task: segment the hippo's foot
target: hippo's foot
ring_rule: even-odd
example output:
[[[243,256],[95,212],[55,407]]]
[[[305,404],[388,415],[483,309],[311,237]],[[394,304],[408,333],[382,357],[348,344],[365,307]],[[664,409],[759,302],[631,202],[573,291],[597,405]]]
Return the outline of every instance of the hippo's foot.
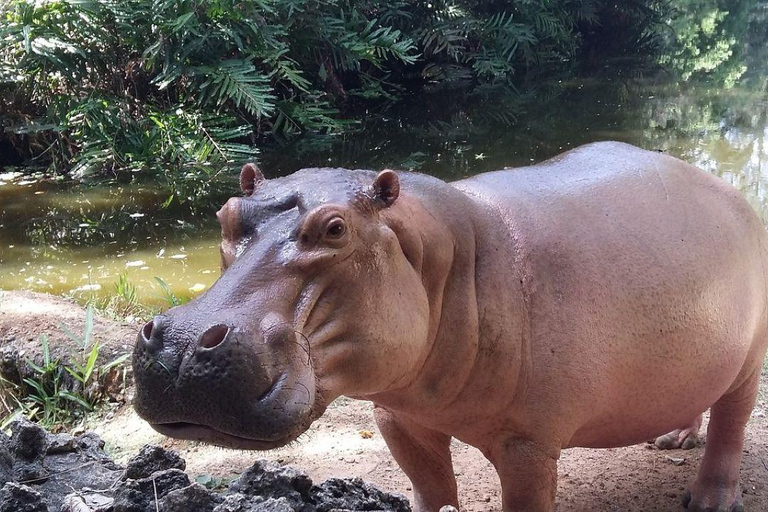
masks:
[[[683,497],[683,504],[690,512],[744,512],[741,496],[741,493],[738,484],[732,490],[729,486],[713,487],[707,492],[706,490],[696,491],[694,485],[694,491],[686,491]]]
[[[743,383],[722,397],[712,406],[707,435],[707,444],[697,477],[683,501],[688,510],[698,512],[742,512],[743,508],[739,480],[739,472],[744,441],[744,430],[751,413],[757,394],[760,371],[759,366]]]
[[[703,418],[700,414],[695,421],[687,427],[682,429],[678,429],[655,439],[654,444],[657,448],[664,450],[677,449],[689,450],[699,445],[699,432]]]

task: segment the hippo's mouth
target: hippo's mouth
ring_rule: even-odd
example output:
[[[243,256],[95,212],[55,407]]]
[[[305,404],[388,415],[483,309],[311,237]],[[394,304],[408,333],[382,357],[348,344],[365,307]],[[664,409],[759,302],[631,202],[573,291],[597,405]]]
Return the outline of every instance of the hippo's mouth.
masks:
[[[274,440],[264,440],[247,438],[227,433],[206,425],[183,422],[173,422],[171,423],[150,423],[153,429],[162,434],[175,438],[204,442],[227,448],[247,450],[268,450],[284,446],[297,438],[298,434],[293,434]]]

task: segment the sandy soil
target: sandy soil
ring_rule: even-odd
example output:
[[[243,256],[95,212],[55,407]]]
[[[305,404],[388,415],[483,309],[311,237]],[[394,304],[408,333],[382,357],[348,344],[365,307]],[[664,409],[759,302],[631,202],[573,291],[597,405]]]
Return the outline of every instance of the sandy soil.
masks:
[[[114,455],[123,459],[147,442],[157,443],[178,450],[186,460],[190,475],[206,475],[227,478],[246,468],[257,458],[266,458],[305,469],[316,482],[332,477],[362,477],[387,490],[400,492],[412,498],[410,483],[393,460],[375,426],[371,404],[342,398],[296,442],[279,450],[257,453],[223,449],[190,442],[169,439],[154,432],[126,406],[105,421],[94,421],[91,425],[107,442]],[[590,511],[683,511],[680,498],[686,486],[694,477],[703,453],[703,446],[689,450],[659,451],[649,445],[637,445],[624,448],[598,450],[574,449],[564,451],[560,461],[556,510],[561,512]],[[742,468],[742,483],[746,511],[768,511],[768,400],[764,393],[749,424]],[[454,442],[453,453],[462,509],[468,511],[500,511],[500,489],[498,479],[492,467],[476,449],[459,442]],[[768,390],[768,376],[764,376],[764,388]],[[677,466],[671,459],[685,459]]]
[[[409,481],[394,462],[375,426],[371,404],[342,398],[296,442],[278,450],[258,453],[222,449],[194,443],[169,439],[156,433],[137,417],[129,405],[118,406],[90,419],[87,427],[96,430],[107,442],[107,450],[120,461],[124,461],[145,443],[156,443],[178,450],[187,461],[189,474],[228,478],[247,468],[255,459],[266,458],[303,468],[317,482],[332,477],[362,477],[388,490],[400,492],[412,497]],[[683,510],[679,497],[694,477],[703,453],[703,446],[689,450],[659,451],[646,444],[623,448],[602,450],[574,449],[564,451],[559,466],[557,510],[563,512],[595,510],[636,512]],[[23,342],[27,350],[35,350],[33,341],[40,332],[59,331],[58,321],[77,322],[82,312],[71,303],[46,296],[33,296],[34,302],[40,306],[40,314],[28,301],[26,307],[20,307],[21,301],[13,292],[0,301],[0,345]],[[768,510],[768,372],[764,372],[760,397],[747,429],[742,475],[745,509],[751,511]],[[453,446],[454,463],[459,486],[462,509],[468,511],[500,511],[500,491],[498,479],[492,467],[477,450],[456,441]],[[116,348],[130,347],[137,328],[101,320],[96,325],[96,334]]]

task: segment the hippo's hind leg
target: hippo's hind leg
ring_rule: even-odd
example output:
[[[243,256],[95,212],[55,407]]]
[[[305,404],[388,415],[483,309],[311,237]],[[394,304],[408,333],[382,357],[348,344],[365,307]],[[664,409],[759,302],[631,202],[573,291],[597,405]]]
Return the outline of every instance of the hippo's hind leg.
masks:
[[[685,428],[675,430],[669,433],[655,439],[654,443],[657,448],[666,450],[671,449],[682,449],[686,450],[691,449],[697,446],[699,442],[699,432],[702,422],[702,415],[699,415],[693,423]]]
[[[690,511],[717,511],[734,512],[742,510],[739,476],[746,425],[750,416],[757,396],[760,371],[759,366],[741,385],[722,397],[712,406],[710,420],[707,432],[707,443],[703,459],[697,477],[684,498],[684,503]]]
[[[451,436],[427,429],[395,414],[377,405],[374,410],[376,422],[394,458],[412,482],[416,512],[438,512],[443,505],[458,506],[457,488],[453,468],[450,449]]]

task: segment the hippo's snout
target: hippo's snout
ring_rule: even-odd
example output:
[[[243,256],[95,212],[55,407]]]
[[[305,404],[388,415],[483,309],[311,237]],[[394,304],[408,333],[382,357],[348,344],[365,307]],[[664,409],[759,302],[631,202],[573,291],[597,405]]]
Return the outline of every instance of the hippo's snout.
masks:
[[[133,365],[136,383],[135,407],[139,415],[160,432],[175,437],[204,441],[225,446],[252,449],[265,449],[282,445],[294,439],[307,428],[315,396],[310,362],[296,353],[299,343],[293,330],[288,323],[275,323],[268,329],[253,330],[226,321],[203,327],[171,312],[158,316],[140,330],[134,352]]]
[[[167,322],[166,318],[162,316],[158,316],[144,326],[140,333],[139,339],[139,343],[144,345],[145,349],[151,351],[158,351],[162,346],[164,329]],[[211,327],[201,334],[197,342],[200,347],[209,349],[217,346],[224,342],[231,330],[229,326],[223,324],[219,324]]]

